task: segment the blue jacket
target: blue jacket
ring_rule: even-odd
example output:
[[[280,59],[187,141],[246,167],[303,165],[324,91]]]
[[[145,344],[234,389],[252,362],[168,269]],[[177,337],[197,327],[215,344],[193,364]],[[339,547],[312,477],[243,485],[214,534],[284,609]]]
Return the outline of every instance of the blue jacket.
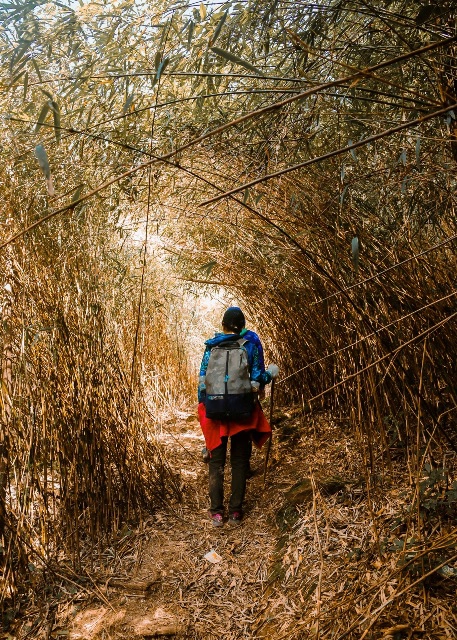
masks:
[[[247,341],[244,346],[247,352],[250,375],[250,380],[258,382],[263,386],[271,382],[271,374],[265,370],[262,345],[258,336],[253,331],[243,330],[240,335],[230,334],[216,333],[214,337],[205,342],[206,347],[203,356],[200,368],[199,376],[198,397],[198,401],[201,402],[205,401],[206,391],[205,378],[212,347],[222,343],[228,341],[242,337]]]
[[[260,369],[263,371],[265,370],[263,348],[259,336],[254,332],[245,328],[239,333],[241,337],[256,345],[258,350],[258,361]]]

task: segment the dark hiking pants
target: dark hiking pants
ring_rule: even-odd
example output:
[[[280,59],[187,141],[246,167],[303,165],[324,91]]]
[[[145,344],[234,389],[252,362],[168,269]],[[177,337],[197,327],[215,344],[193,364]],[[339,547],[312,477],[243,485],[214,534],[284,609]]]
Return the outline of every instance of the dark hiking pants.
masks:
[[[232,476],[231,481],[231,494],[229,504],[229,513],[242,512],[242,506],[245,494],[247,473],[249,468],[249,461],[251,453],[251,436],[250,431],[242,431],[231,437],[230,456]],[[211,457],[209,461],[209,492],[211,505],[210,510],[213,515],[218,513],[222,515],[224,511],[223,503],[224,499],[224,469],[226,460],[228,437],[222,437],[222,444],[211,452]]]

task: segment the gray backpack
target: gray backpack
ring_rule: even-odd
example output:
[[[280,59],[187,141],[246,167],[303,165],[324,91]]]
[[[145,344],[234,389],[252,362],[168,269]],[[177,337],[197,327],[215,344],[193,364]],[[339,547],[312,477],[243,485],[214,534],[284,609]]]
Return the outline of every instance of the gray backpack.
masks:
[[[250,417],[254,407],[254,396],[251,386],[247,351],[244,345],[249,341],[242,339],[237,339],[224,342],[212,348],[207,368],[205,381],[206,387],[206,399],[205,404],[207,417],[214,419],[241,419]]]

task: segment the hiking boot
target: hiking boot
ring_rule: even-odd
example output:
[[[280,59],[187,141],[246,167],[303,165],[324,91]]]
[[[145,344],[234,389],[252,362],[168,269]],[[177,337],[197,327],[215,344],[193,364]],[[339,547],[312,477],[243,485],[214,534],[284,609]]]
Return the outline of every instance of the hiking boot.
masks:
[[[208,514],[214,527],[219,527],[223,526],[223,517],[221,513],[212,514],[209,510]]]
[[[230,514],[228,522],[231,525],[236,526],[240,525],[243,517],[243,513],[241,511],[237,511]]]

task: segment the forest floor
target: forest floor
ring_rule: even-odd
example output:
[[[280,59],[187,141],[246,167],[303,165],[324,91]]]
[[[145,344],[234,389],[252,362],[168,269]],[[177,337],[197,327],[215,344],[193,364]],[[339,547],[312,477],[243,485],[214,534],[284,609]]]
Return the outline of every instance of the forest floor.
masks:
[[[73,595],[65,588],[60,602],[47,603],[54,609],[53,623],[36,635],[32,618],[14,638],[67,638],[71,640],[98,640],[160,637],[222,639],[270,638],[274,640],[308,638],[457,638],[456,567],[457,527],[440,513],[426,540],[413,536],[414,520],[407,508],[412,493],[405,464],[390,461],[390,470],[380,487],[378,479],[367,482],[366,466],[351,430],[342,422],[331,420],[325,413],[305,417],[298,408],[277,413],[267,482],[263,485],[264,450],[253,454],[252,466],[258,473],[248,482],[244,522],[237,527],[214,528],[208,517],[207,468],[200,457],[204,441],[194,413],[180,412],[157,433],[175,469],[181,469],[184,491],[183,503],[153,515],[136,530],[124,529],[115,545],[105,551],[92,574],[94,587],[90,595],[75,588]],[[230,467],[228,462],[226,479],[227,493]],[[204,557],[212,551],[214,563]]]

